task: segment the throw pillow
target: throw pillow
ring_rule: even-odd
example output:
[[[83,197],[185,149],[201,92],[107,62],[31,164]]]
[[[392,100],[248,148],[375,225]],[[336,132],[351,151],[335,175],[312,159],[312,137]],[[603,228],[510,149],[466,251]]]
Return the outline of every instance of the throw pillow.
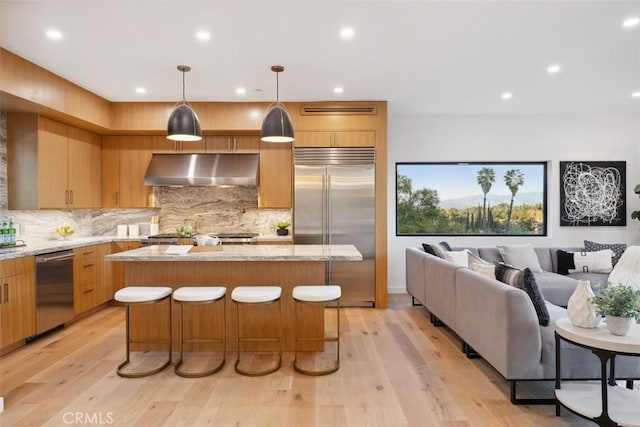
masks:
[[[460,251],[444,251],[445,259],[457,265],[464,267],[469,267],[469,259],[467,250]]]
[[[615,243],[611,244],[605,243],[599,243],[587,240],[584,240],[584,247],[587,252],[593,252],[607,249],[611,249],[614,254],[612,258],[612,266],[615,266],[622,255],[626,249],[626,244],[620,243]]]
[[[443,248],[444,250],[449,251],[453,251],[453,250],[449,243],[445,241],[441,241],[440,243],[439,241],[439,246]]]
[[[545,326],[549,325],[550,316],[541,291],[536,283],[534,275],[529,268],[521,270],[511,267],[501,263],[495,263],[495,274],[497,280],[525,291],[531,300],[535,309],[540,325]]]
[[[444,256],[445,251],[440,245],[423,243],[422,245],[425,251],[426,252],[437,257],[444,259],[445,255]]]
[[[610,249],[593,252],[578,252],[574,253],[574,259],[575,269],[569,269],[569,273],[577,273],[581,272],[588,273],[610,273],[612,270],[612,263],[613,251]]]
[[[496,280],[495,271],[495,265],[486,263],[474,262],[470,262],[469,266],[471,270],[472,270],[492,279]]]
[[[474,263],[489,265],[493,266],[493,263],[489,262],[478,256],[469,251],[468,252],[468,261],[470,266],[473,262]]]
[[[497,245],[497,248],[503,259],[506,264],[519,268],[528,268],[533,272],[539,273],[543,271],[541,267],[537,256],[533,248],[529,243],[524,245]]]
[[[558,273],[564,275],[569,274],[569,269],[575,269],[574,256],[574,252],[567,252],[563,250],[557,250],[557,263]]]

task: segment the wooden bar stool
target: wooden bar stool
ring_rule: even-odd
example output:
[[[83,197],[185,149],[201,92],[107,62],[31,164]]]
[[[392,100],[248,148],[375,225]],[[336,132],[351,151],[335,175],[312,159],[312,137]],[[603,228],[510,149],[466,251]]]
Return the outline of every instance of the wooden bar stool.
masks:
[[[168,287],[136,286],[129,286],[117,291],[114,296],[115,300],[124,304],[126,308],[126,360],[117,367],[117,374],[122,377],[129,378],[138,378],[148,376],[159,372],[171,364],[172,352],[172,325],[171,300],[172,288]],[[131,339],[130,332],[130,308],[132,305],[153,304],[157,304],[167,299],[169,306],[168,339],[157,339],[151,338]],[[124,372],[122,369],[130,363],[130,343],[144,343],[149,344],[154,343],[167,344],[168,360],[161,366],[150,370],[133,372]]]
[[[292,294],[294,300],[296,304],[322,304],[324,307],[327,303],[336,302],[337,312],[336,311],[337,325],[337,331],[335,336],[328,336],[323,332],[324,337],[301,337],[298,333],[298,307],[295,307],[295,325],[294,329],[295,339],[294,370],[303,374],[317,376],[330,374],[337,371],[340,365],[340,343],[339,339],[340,331],[340,309],[341,287],[338,285],[305,285],[294,287]],[[336,342],[336,358],[331,367],[323,370],[317,370],[305,369],[299,366],[298,361],[298,347],[301,342]]]
[[[260,376],[269,374],[275,372],[281,367],[282,357],[282,309],[280,300],[281,296],[282,288],[278,286],[241,286],[235,288],[232,292],[231,297],[236,306],[237,357],[235,364],[235,371],[243,375],[252,376]],[[278,303],[278,323],[279,337],[242,337],[241,334],[242,327],[240,321],[240,306],[250,307],[258,304],[263,305]],[[275,366],[262,370],[252,370],[241,368],[240,363],[241,344],[252,342],[256,343],[275,342],[279,344],[278,359]],[[264,319],[264,323],[273,319]]]
[[[173,292],[173,300],[180,305],[180,354],[179,359],[174,369],[175,373],[180,376],[190,378],[204,377],[220,371],[224,365],[226,360],[226,302],[225,297],[226,291],[226,287],[216,287],[197,286],[193,287],[181,287]],[[221,338],[185,338],[184,321],[184,310],[186,305],[193,305],[214,304],[222,300],[222,310],[221,312],[223,331]],[[200,343],[223,344],[222,359],[220,363],[213,368],[207,370],[195,372],[188,372],[181,368],[184,361],[184,343]]]

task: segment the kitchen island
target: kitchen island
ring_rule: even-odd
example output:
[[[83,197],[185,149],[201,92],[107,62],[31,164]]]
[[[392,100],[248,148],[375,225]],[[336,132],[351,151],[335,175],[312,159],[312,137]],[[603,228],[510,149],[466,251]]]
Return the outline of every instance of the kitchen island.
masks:
[[[227,290],[226,301],[226,313],[228,349],[235,350],[236,330],[235,307],[230,298],[231,292],[235,286],[282,286],[282,330],[285,351],[294,351],[294,303],[291,295],[293,286],[307,284],[326,284],[327,263],[331,261],[362,261],[362,256],[353,245],[225,245],[218,247],[195,247],[185,255],[166,254],[167,246],[155,245],[109,255],[104,259],[114,262],[123,262],[125,275],[124,282],[126,286],[169,286],[176,289],[182,286],[225,286]],[[151,308],[158,312],[159,307],[137,306],[131,317],[133,335],[150,335],[165,330],[168,317],[162,313],[153,315],[155,322],[140,322],[135,319],[152,316]],[[201,320],[206,310],[211,309],[210,305],[191,307],[194,315],[186,318],[186,330],[201,337],[214,335],[221,332],[221,325]],[[299,310],[300,321],[299,327],[307,334],[321,336],[323,332],[324,310],[306,305]],[[277,322],[266,322],[258,320],[265,318],[257,310],[268,310],[275,320],[277,316],[273,306],[255,307],[256,321],[246,325],[250,333],[271,335],[277,332]],[[174,324],[174,345],[177,345],[178,333],[177,324]],[[152,347],[136,347],[140,350],[155,349]],[[174,307],[174,319],[178,315],[177,307]]]

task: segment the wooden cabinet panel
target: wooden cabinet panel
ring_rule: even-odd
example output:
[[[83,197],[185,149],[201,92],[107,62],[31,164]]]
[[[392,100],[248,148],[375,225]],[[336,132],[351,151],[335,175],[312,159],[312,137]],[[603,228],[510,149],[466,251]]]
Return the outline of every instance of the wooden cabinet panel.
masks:
[[[153,136],[153,153],[182,153],[186,154],[193,153],[205,153],[205,138],[199,141],[190,142],[178,141],[173,141],[168,139],[164,136]]]
[[[120,140],[118,136],[102,136],[101,179],[101,206],[104,208],[114,208],[119,207],[120,175]]]
[[[17,342],[35,334],[36,329],[35,308],[35,270],[33,257],[25,257],[0,262],[0,348]]]
[[[259,200],[259,208],[275,208],[290,209],[292,206],[292,188],[293,184],[292,159],[292,148],[291,144],[277,143],[268,143],[260,142]]]
[[[151,159],[153,140],[153,136],[108,136],[102,138],[102,208],[143,208],[152,206],[152,197],[153,187],[144,185],[144,175]]]
[[[90,246],[74,249],[75,258],[74,259],[74,313],[78,315],[99,305],[98,300],[102,275],[101,266],[103,260],[98,257],[98,252],[96,246]]]
[[[206,142],[206,153],[234,153],[238,154],[249,153],[260,153],[260,142],[258,136],[244,135],[237,136],[208,136],[205,138]]]
[[[105,256],[106,256],[112,253],[112,243],[104,243],[106,244],[96,245],[98,259],[100,263],[101,269],[100,285],[97,297],[97,303],[100,304],[107,302],[113,299],[114,294],[112,281],[113,279],[112,263],[105,260]]]
[[[332,132],[324,131],[320,131],[316,132],[312,131],[295,131],[295,139],[294,143],[295,147],[332,147]]]
[[[101,156],[100,136],[92,133],[29,113],[11,113],[8,117],[8,156],[12,164],[8,169],[9,184],[9,209],[54,209],[99,207],[101,188],[100,182]],[[38,176],[33,177],[35,170]]]
[[[37,159],[38,175],[38,208],[67,208],[69,197],[68,190],[68,149],[67,126],[61,123],[40,117],[39,121]]]
[[[295,139],[294,143],[295,147],[375,147],[376,143],[375,131],[301,131],[295,133]]]
[[[375,147],[376,143],[375,138],[375,131],[338,131],[333,133],[333,146],[338,147]]]

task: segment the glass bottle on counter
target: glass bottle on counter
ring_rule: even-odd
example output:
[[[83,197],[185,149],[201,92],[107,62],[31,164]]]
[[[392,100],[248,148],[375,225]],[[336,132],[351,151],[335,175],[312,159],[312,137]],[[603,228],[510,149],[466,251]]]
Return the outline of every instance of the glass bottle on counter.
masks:
[[[8,244],[8,226],[6,220],[4,220],[2,224],[2,227],[0,231],[0,245],[3,246],[7,246]]]
[[[11,218],[9,221],[8,228],[8,232],[9,240],[8,244],[12,246],[16,246],[16,230],[13,222]]]

